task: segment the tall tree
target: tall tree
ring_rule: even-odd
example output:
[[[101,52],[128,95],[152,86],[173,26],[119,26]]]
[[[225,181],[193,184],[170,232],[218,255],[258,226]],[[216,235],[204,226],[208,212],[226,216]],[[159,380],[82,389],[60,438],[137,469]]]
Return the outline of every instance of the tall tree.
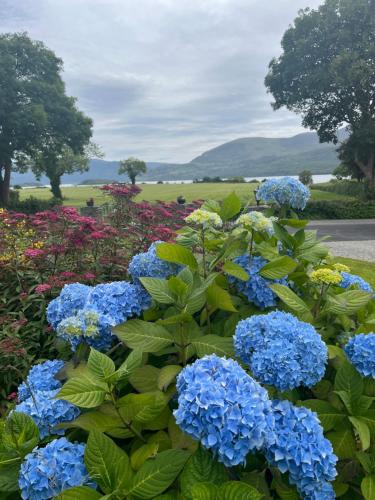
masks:
[[[52,193],[55,198],[62,199],[61,184],[61,177],[65,174],[70,174],[74,172],[84,172],[89,170],[89,163],[92,158],[103,158],[103,154],[99,147],[91,141],[84,149],[82,153],[76,153],[68,146],[63,146],[57,153],[54,149],[44,151],[36,158],[31,167],[38,180],[44,173],[49,179]]]
[[[118,171],[119,175],[123,174],[127,174],[130,179],[132,184],[135,185],[136,177],[141,174],[147,172],[146,162],[133,157],[129,157],[129,158],[120,162],[120,166]]]
[[[66,95],[64,82],[61,77],[62,61],[41,42],[31,40],[26,33],[0,35],[0,205],[7,206],[9,199],[9,189],[12,170],[24,172],[43,154],[48,152],[57,154],[68,147],[76,154],[82,154],[92,135],[92,121],[77,109],[73,98]]]
[[[353,159],[372,187],[375,187],[375,0],[327,0],[316,10],[306,9],[300,12],[294,23],[285,33],[282,40],[282,53],[280,57],[271,61],[265,83],[275,99],[273,106],[275,110],[284,107],[302,115],[304,126],[317,131],[321,142],[338,142],[338,131],[343,125],[348,127],[349,137],[341,148],[348,148]]]

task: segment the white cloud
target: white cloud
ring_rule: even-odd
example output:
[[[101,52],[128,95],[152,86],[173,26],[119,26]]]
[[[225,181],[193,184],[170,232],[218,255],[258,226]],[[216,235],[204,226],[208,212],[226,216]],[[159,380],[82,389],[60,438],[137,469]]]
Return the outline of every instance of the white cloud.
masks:
[[[285,136],[302,131],[298,117],[286,111],[273,112],[263,83],[269,61],[280,52],[280,38],[301,7],[317,7],[321,0],[194,0],[16,0],[0,0],[0,31],[28,31],[31,37],[42,40],[64,60],[65,68],[64,77],[69,92],[78,97],[79,106],[94,119],[95,139],[103,148],[109,160],[135,155],[150,161],[188,161],[208,149],[228,140],[246,136]]]

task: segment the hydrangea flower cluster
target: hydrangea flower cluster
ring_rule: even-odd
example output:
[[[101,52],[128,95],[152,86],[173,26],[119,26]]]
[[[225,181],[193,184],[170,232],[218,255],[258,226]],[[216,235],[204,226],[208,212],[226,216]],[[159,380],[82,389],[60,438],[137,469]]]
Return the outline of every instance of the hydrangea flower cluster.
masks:
[[[54,399],[58,391],[58,390],[42,391],[38,391],[15,407],[15,411],[29,415],[34,421],[38,427],[40,432],[40,437],[43,438],[51,434],[64,435],[64,429],[54,429],[55,426],[61,423],[73,421],[80,413],[80,409],[66,401]]]
[[[140,315],[142,311],[150,306],[150,298],[140,286],[123,281],[97,285],[93,287],[76,284],[65,286],[59,297],[50,302],[47,311],[47,318],[56,331],[59,337],[69,341],[74,351],[80,343],[85,343],[99,350],[105,350],[110,347],[112,340],[111,327],[118,325],[133,316]]]
[[[336,270],[340,272],[350,272],[350,268],[347,266],[341,263],[334,263],[332,267]]]
[[[336,270],[328,268],[321,268],[311,272],[310,277],[311,281],[314,283],[329,285],[337,285],[343,280],[342,276],[340,272]]]
[[[295,485],[303,498],[318,500],[327,500],[334,499],[335,495],[332,486],[329,482],[333,480],[337,473],[335,468],[337,460],[330,441],[324,437],[323,430],[315,413],[304,407],[296,407],[288,401],[280,401],[274,400],[272,404],[275,421],[274,430],[276,437],[272,442],[267,444],[265,451],[266,458],[270,464],[277,467],[282,473],[289,472],[289,480],[291,484]]]
[[[177,378],[178,408],[174,413],[177,423],[183,431],[193,438],[200,441],[205,448],[211,449],[218,459],[227,466],[233,466],[245,462],[247,454],[251,451],[261,449],[267,440],[271,440],[272,415],[270,410],[271,404],[267,392],[242,369],[236,361],[219,357],[213,354],[198,360],[194,363],[184,368]]]
[[[197,209],[194,211],[185,218],[185,222],[196,224],[202,226],[203,228],[214,227],[222,227],[222,219],[217,213],[208,211],[203,209]]]
[[[354,287],[360,290],[371,293],[374,293],[374,291],[370,284],[368,283],[358,275],[347,273],[349,272],[341,272],[342,279],[340,283],[340,287],[347,289],[347,288]]]
[[[65,490],[77,486],[87,485],[86,486],[96,487],[95,483],[90,479],[84,463],[84,457],[85,445],[78,443],[71,443],[65,438],[60,438],[52,441],[43,448],[35,448],[31,453],[26,456],[24,461],[21,465],[19,480],[19,485],[21,492],[22,500],[48,500],[55,497]]]
[[[34,366],[30,370],[26,379],[18,388],[18,399],[20,402],[25,400],[31,396],[31,392],[42,391],[47,391],[61,388],[61,382],[54,377],[64,366],[64,362],[60,360],[49,360],[45,362]]]
[[[269,179],[260,184],[256,196],[258,200],[262,200],[267,203],[279,205],[279,207],[284,206],[288,206],[295,209],[304,209],[310,197],[310,190],[302,183],[298,180],[290,177],[284,177],[280,179]]]
[[[267,264],[267,262],[263,257],[257,256],[251,257],[246,254],[234,259],[234,262],[242,267],[246,271],[249,276],[249,281],[243,281],[231,276],[228,277],[228,281],[236,286],[237,290],[246,296],[249,301],[262,309],[275,306],[277,302],[277,296],[268,285],[274,283],[288,284],[287,279],[270,280],[262,277],[259,272],[263,266]]]
[[[358,372],[367,377],[369,376],[375,379],[375,333],[370,333],[368,334],[360,334],[356,335],[349,340],[344,349],[347,356]]]
[[[271,235],[274,233],[272,219],[265,217],[261,212],[257,211],[251,211],[251,212],[240,215],[235,223],[239,226],[243,226],[246,229],[251,229],[260,232],[265,232]]]
[[[255,315],[239,322],[236,328],[234,339],[236,353],[250,368],[255,378],[265,384],[272,385],[283,391],[301,386],[312,387],[324,376],[328,355],[326,344],[322,340],[312,325],[301,321],[291,314],[280,311],[274,311],[264,315]]]
[[[144,277],[149,277],[153,278],[166,279],[177,274],[181,270],[181,266],[163,260],[157,257],[156,251],[158,244],[163,243],[159,241],[152,244],[147,251],[133,256],[128,268],[128,272],[132,277],[135,283],[139,282],[139,278]]]

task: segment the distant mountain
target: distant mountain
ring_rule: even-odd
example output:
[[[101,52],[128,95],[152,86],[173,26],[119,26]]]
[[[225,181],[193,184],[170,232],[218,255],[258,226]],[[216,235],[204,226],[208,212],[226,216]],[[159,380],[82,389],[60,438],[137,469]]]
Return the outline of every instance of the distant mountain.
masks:
[[[338,163],[335,145],[329,144],[320,144],[316,133],[307,132],[288,138],[269,138],[257,137],[236,139],[209,150],[185,164],[178,164],[154,162],[147,162],[148,173],[139,178],[140,181],[175,180],[186,180],[208,176],[230,177],[235,176],[253,177],[279,175],[296,175],[306,168],[315,174],[324,174],[331,173]],[[117,175],[118,161],[92,160],[88,172],[71,174],[63,177],[63,183],[79,184],[89,179],[103,179],[124,180],[124,176]],[[34,177],[31,172],[24,174],[13,173],[12,184],[21,184],[35,181]],[[47,185],[48,179],[44,178],[40,180]]]

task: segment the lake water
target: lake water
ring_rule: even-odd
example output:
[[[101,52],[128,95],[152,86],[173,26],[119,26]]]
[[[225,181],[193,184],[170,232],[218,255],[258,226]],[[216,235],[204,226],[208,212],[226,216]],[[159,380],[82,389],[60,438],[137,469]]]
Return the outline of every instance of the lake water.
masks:
[[[329,182],[330,180],[336,178],[330,174],[318,174],[312,176],[314,184],[319,183]],[[163,184],[188,184],[193,183],[193,180],[172,180],[168,181],[164,181]],[[245,177],[245,180],[248,181],[255,179],[260,181],[264,179],[277,178],[281,178],[286,176],[282,176],[258,177],[255,176],[251,177]],[[157,181],[141,181],[136,184],[157,184]],[[62,184],[61,187],[71,187],[76,186],[73,184]],[[32,186],[25,186],[24,189],[32,189]],[[86,187],[90,185],[80,185],[82,186],[77,185],[76,187]],[[298,176],[289,176],[293,178],[298,179]],[[49,184],[44,186],[49,187]],[[99,186],[98,184],[94,186]]]

